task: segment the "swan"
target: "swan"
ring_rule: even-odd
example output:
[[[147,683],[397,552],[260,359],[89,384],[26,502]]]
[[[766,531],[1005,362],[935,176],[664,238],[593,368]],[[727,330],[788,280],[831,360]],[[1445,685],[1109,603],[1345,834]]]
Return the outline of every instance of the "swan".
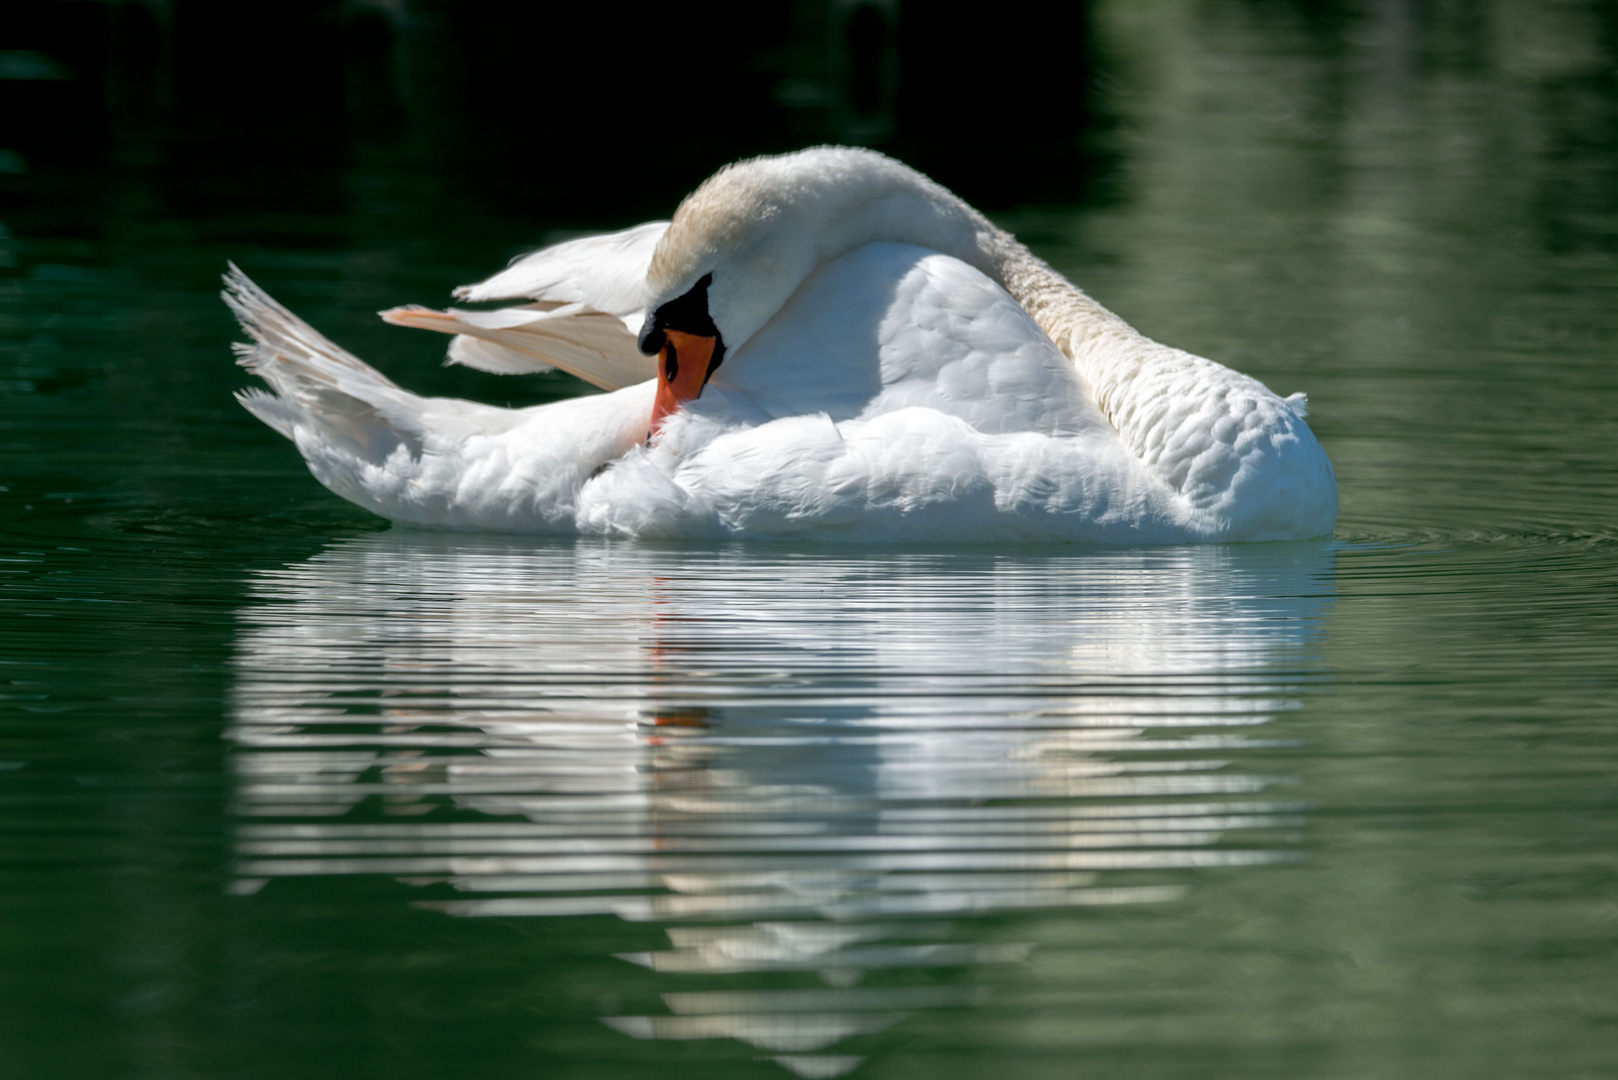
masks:
[[[294,442],[316,479],[337,494],[395,522],[426,527],[634,537],[805,537],[870,541],[1068,541],[1138,544],[1306,539],[1331,533],[1338,509],[1334,470],[1306,422],[1304,395],[1281,398],[1255,379],[1141,335],[940,184],[872,150],[826,147],[729,164],[685,199],[670,220],[548,247],[455,294],[464,301],[519,301],[497,310],[396,308],[381,314],[390,322],[453,334],[448,361],[503,374],[565,369],[606,392],[517,410],[412,394],[317,333],[230,266],[224,296],[253,343],[236,346],[239,362],[270,386],[237,394],[245,408]]]

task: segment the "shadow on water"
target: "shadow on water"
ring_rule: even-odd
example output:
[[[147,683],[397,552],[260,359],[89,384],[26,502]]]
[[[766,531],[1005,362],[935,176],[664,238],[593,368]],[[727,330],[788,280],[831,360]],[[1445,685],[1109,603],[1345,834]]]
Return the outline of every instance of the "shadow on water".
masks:
[[[919,1011],[978,1007],[1017,976],[1038,942],[1017,937],[1016,914],[1176,902],[1208,868],[1253,868],[1299,860],[1306,795],[1250,759],[1288,736],[1283,715],[1326,676],[1310,650],[1333,605],[1335,552],[1329,544],[1017,555],[524,544],[395,531],[335,543],[306,562],[253,574],[239,622],[228,730],[235,824],[234,892],[263,904],[285,878],[383,875],[415,888],[417,906],[468,919],[614,915],[626,925],[617,959],[646,969],[664,1010],[600,1019],[637,1040],[736,1039],[806,1078],[842,1075],[869,1053],[859,1042]],[[634,924],[661,927],[668,945],[647,951]]]

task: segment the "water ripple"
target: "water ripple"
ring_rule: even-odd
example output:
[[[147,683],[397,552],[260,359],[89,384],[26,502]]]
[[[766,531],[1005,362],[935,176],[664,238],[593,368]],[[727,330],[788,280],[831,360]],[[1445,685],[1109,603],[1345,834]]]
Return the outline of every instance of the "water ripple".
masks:
[[[1037,943],[995,940],[982,916],[995,911],[1091,908],[1176,901],[1203,871],[1296,861],[1306,810],[1290,780],[1243,764],[1286,741],[1270,724],[1319,681],[1310,643],[1331,603],[1334,550],[1324,545],[1012,556],[989,553],[829,553],[749,548],[667,548],[585,543],[543,546],[395,532],[339,542],[308,561],[256,574],[240,616],[230,728],[237,894],[250,895],[279,878],[385,875],[420,890],[419,906],[461,917],[607,916],[665,927],[669,949],[616,954],[656,978],[711,979],[715,989],[665,992],[668,1014],[602,1017],[611,1028],[637,1039],[740,1039],[800,1076],[841,1076],[862,1056],[825,1051],[893,1026],[917,1010],[977,1007]]]

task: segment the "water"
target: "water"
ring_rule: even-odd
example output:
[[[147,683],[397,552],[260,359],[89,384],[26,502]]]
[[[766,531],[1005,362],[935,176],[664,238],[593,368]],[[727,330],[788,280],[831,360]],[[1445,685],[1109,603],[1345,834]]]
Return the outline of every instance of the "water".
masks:
[[[869,549],[529,542],[393,530],[320,490],[284,442],[237,408],[216,274],[229,256],[317,326],[417,390],[523,403],[573,391],[561,377],[515,383],[436,367],[439,343],[374,323],[375,308],[434,298],[495,266],[522,238],[363,164],[342,174],[347,210],[313,218],[150,217],[145,173],[120,174],[94,231],[15,227],[0,288],[0,927],[5,1072],[21,1076],[795,1076],[1605,1076],[1618,1069],[1618,613],[1618,184],[1614,184],[1614,39],[1603,7],[1491,5],[1477,35],[1456,12],[1389,4],[1313,21],[1288,6],[1103,5],[1096,32],[1117,161],[1109,200],[1001,213],[1039,251],[1147,332],[1311,395],[1311,423],[1338,467],[1343,503],[1337,538],[1321,544],[1179,549]]]

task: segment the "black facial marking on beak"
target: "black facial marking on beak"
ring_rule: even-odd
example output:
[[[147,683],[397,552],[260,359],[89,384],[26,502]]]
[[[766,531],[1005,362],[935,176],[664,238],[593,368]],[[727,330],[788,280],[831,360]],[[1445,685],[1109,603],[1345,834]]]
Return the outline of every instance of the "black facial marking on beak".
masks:
[[[656,355],[665,343],[664,329],[675,329],[698,336],[719,338],[719,333],[708,310],[708,289],[713,279],[712,273],[707,273],[687,292],[648,313],[638,336],[638,348],[645,355]]]
[[[679,368],[677,350],[671,341],[666,344],[664,367],[664,376],[667,381],[672,383],[676,380]]]

